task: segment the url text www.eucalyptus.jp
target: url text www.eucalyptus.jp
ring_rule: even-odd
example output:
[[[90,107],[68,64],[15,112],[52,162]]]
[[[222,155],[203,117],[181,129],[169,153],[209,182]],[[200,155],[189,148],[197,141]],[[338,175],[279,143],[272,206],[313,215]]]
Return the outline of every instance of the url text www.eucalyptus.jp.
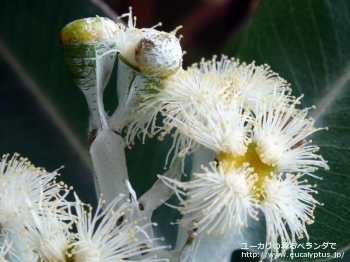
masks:
[[[294,252],[293,254],[281,253],[278,254],[269,252],[268,253],[264,252],[260,253],[248,252],[243,252],[241,257],[258,258],[256,257],[263,258],[274,258],[279,257],[279,258],[283,257],[300,258],[312,258],[310,259],[317,258],[336,258],[343,259],[345,252],[335,252],[331,253],[321,252],[297,252],[299,253]]]

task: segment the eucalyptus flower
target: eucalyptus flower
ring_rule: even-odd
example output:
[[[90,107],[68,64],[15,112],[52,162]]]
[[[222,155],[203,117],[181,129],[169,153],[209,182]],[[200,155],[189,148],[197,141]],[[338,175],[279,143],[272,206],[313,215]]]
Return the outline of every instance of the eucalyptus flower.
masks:
[[[180,202],[178,206],[168,205],[178,210],[184,216],[177,223],[189,230],[193,230],[198,234],[213,235],[219,237],[225,233],[229,232],[241,234],[243,228],[251,226],[253,222],[248,223],[248,217],[258,221],[258,211],[262,211],[265,217],[267,234],[265,243],[270,243],[269,247],[265,246],[265,253],[269,252],[280,253],[279,247],[273,244],[287,242],[293,253],[292,244],[304,236],[308,237],[306,226],[312,224],[314,219],[313,213],[317,204],[321,204],[312,196],[318,192],[313,189],[317,185],[310,185],[306,179],[301,180],[302,174],[293,175],[289,173],[276,175],[272,172],[268,175],[262,175],[260,170],[256,169],[261,173],[254,173],[255,169],[247,162],[235,167],[235,163],[222,161],[217,163],[209,163],[209,168],[203,168],[204,173],[194,173],[191,181],[183,182],[168,178],[164,176],[158,176],[166,185],[173,189]]]
[[[158,133],[158,140],[163,140],[165,135],[172,133],[173,139],[173,145],[168,155],[173,151],[175,156],[184,156],[196,150],[200,144],[217,152],[231,152],[236,155],[243,155],[250,141],[251,123],[252,116],[257,114],[256,110],[261,100],[272,100],[277,97],[287,105],[296,99],[290,96],[289,84],[275,73],[271,71],[267,65],[257,66],[253,63],[249,65],[241,64],[237,61],[223,56],[219,62],[214,55],[213,61],[202,61],[198,67],[197,63],[187,70],[182,70],[171,76],[152,85],[140,95],[139,104],[127,121],[128,125],[127,130],[126,141],[128,145],[132,144],[136,136],[142,135],[142,140],[147,135],[152,137]],[[158,113],[164,117],[162,126],[155,126]]]
[[[31,216],[31,208],[36,211],[40,208],[39,203],[41,203],[57,197],[58,193],[64,188],[64,184],[56,183],[57,172],[46,172],[44,169],[35,167],[28,159],[20,157],[16,152],[9,160],[9,154],[3,155],[0,164],[0,223],[2,232],[20,227],[23,227],[23,220],[28,220]]]
[[[257,66],[254,61],[250,64],[242,63],[238,60],[222,55],[220,60],[217,59],[217,56],[213,56],[212,60],[208,60],[202,59],[200,63],[192,65],[191,70],[197,70],[204,74],[212,73],[225,80],[229,83],[230,91],[236,96],[240,96],[244,101],[244,106],[249,106],[251,110],[255,110],[254,105],[263,97],[269,97],[276,94],[283,94],[286,101],[293,101],[294,97],[290,96],[291,92],[290,84],[276,73],[271,70],[269,65],[265,64]]]
[[[14,261],[37,261],[37,256],[47,259],[57,259],[62,262],[62,249],[59,243],[64,242],[63,245],[67,245],[67,239],[61,241],[57,241],[61,236],[69,233],[64,233],[68,226],[63,220],[69,220],[64,213],[68,204],[64,199],[68,192],[64,183],[56,183],[55,179],[59,175],[55,172],[50,173],[41,168],[37,168],[25,158],[19,157],[19,154],[14,154],[9,160],[9,155],[3,155],[0,165],[0,222],[2,235],[10,240],[13,248],[11,253],[15,256]],[[27,252],[24,259],[22,252]]]
[[[19,230],[23,243],[27,250],[31,250],[39,256],[43,261],[66,261],[66,257],[70,244],[71,238],[72,220],[73,218],[69,211],[69,204],[66,202],[67,207],[62,207],[64,204],[59,201],[65,201],[60,199],[53,202],[40,203],[38,213],[34,208],[29,201],[27,203],[30,209],[30,219],[23,221],[24,227],[23,229]]]
[[[178,223],[190,230],[197,230],[197,232],[208,234],[216,234],[221,235],[231,229],[240,234],[241,227],[247,227],[247,217],[250,216],[257,220],[258,195],[254,186],[257,179],[257,175],[253,173],[253,169],[246,164],[237,169],[231,170],[227,172],[225,162],[216,167],[217,163],[212,161],[208,167],[202,167],[204,173],[193,173],[194,179],[189,182],[184,182],[178,181],[162,176],[157,176],[167,185],[173,189],[180,202],[180,206],[171,206],[178,209],[182,215],[188,215],[181,219]]]
[[[293,247],[292,243],[296,243],[298,238],[299,240],[305,236],[309,238],[307,231],[306,226],[313,223],[315,218],[313,214],[316,204],[321,204],[316,200],[315,200],[312,194],[317,194],[317,191],[313,189],[316,185],[307,184],[308,181],[299,179],[302,175],[293,175],[288,173],[282,176],[282,173],[277,176],[276,175],[271,178],[265,177],[262,187],[263,189],[262,193],[263,199],[260,204],[260,207],[264,214],[266,222],[266,228],[267,234],[266,243],[272,243],[271,249],[275,254],[279,254],[279,249],[272,244],[277,243],[279,237],[281,242],[288,243],[293,254]],[[265,245],[265,247],[265,253],[267,250]],[[281,252],[285,252],[283,248]]]
[[[233,157],[243,156],[247,150],[248,145],[255,148],[262,162],[269,166],[278,165],[277,172],[299,172],[311,174],[319,167],[329,168],[321,155],[314,154],[319,148],[303,140],[320,129],[313,128],[313,119],[306,119],[309,108],[301,110],[294,108],[301,101],[289,95],[291,90],[288,83],[270,70],[268,66],[256,67],[253,63],[247,66],[243,64],[238,66],[236,62],[223,57],[220,61],[202,62],[200,67],[193,67],[186,71],[181,71],[152,86],[141,95],[140,103],[129,118],[126,139],[128,146],[132,143],[136,136],[142,135],[144,140],[146,135],[153,136],[158,134],[158,140],[163,140],[165,135],[172,133],[173,138],[173,145],[169,151],[168,156],[173,152],[175,156],[184,156],[196,150],[200,144],[212,150],[219,155],[227,154]],[[156,127],[156,120],[159,113],[164,117],[162,125]]]
[[[142,136],[143,142],[147,135],[152,137],[158,134],[158,139],[163,140],[166,135],[172,132],[173,140],[173,144],[168,154],[168,158],[171,152],[174,151],[174,156],[183,156],[192,152],[200,145],[190,137],[185,127],[180,128],[193,120],[187,117],[194,117],[205,124],[205,120],[215,104],[230,98],[226,91],[228,87],[225,81],[212,74],[202,75],[200,72],[180,70],[178,72],[164,79],[160,80],[156,83],[143,91],[139,98],[140,102],[138,106],[127,120],[128,124],[126,131],[126,141],[127,145],[131,145],[134,141],[136,136]],[[156,126],[156,120],[160,113],[164,117],[162,126]],[[241,109],[231,108],[231,110],[239,111]]]
[[[163,122],[169,121],[174,126],[179,134],[178,140],[189,139],[195,143],[199,144],[216,152],[226,152],[237,156],[245,154],[247,150],[247,146],[250,142],[251,123],[252,118],[249,110],[244,109],[243,104],[241,99],[238,98],[234,99],[224,99],[211,104],[208,101],[200,107],[201,111],[199,110],[195,114],[186,111],[182,112],[182,118],[170,115]]]
[[[143,254],[164,248],[164,246],[153,246],[158,239],[150,239],[144,229],[153,225],[152,223],[141,226],[137,226],[137,221],[128,221],[127,217],[132,207],[130,202],[126,202],[116,208],[119,202],[124,201],[124,195],[119,195],[105,207],[104,202],[101,197],[99,203],[94,215],[93,216],[91,205],[87,211],[76,195],[77,202],[76,207],[77,217],[75,220],[77,231],[75,238],[72,244],[71,256],[75,262],[98,261],[110,262],[119,261],[169,261],[166,259],[151,257],[142,259]],[[134,258],[141,255],[141,258]],[[140,239],[140,234],[143,236]]]
[[[234,232],[239,233],[242,226],[247,226],[247,214],[257,221],[257,210],[261,210],[265,215],[267,226],[267,242],[277,242],[278,238],[290,244],[298,237],[308,236],[305,225],[313,222],[313,211],[318,203],[311,194],[318,193],[300,177],[308,175],[320,178],[313,173],[320,167],[328,169],[327,162],[317,152],[319,148],[310,141],[304,142],[313,133],[324,128],[315,128],[313,119],[306,117],[310,108],[297,109],[296,105],[300,104],[300,98],[291,97],[289,84],[272,72],[267,65],[256,67],[254,63],[249,65],[239,64],[234,60],[228,60],[224,57],[220,61],[202,62],[200,67],[194,66],[185,73],[200,80],[194,85],[188,79],[177,74],[172,77],[159,92],[148,95],[140,107],[154,106],[164,116],[163,127],[152,127],[151,130],[162,130],[161,137],[173,130],[173,149],[180,157],[197,149],[195,145],[201,145],[214,151],[216,164],[209,163],[210,168],[204,169],[203,173],[194,173],[190,182],[183,182],[160,176],[164,183],[175,191],[181,206],[172,206],[185,215],[178,223],[199,233],[220,235],[234,227]],[[204,85],[202,81],[210,78],[212,85]],[[184,84],[176,84],[185,81],[192,86],[191,90]]]
[[[314,120],[311,118],[307,118],[307,114],[310,108],[306,108],[301,110],[294,108],[301,97],[297,99],[292,105],[286,105],[283,99],[278,98],[260,102],[256,111],[256,122],[252,136],[252,142],[257,144],[255,149],[263,163],[267,165],[276,166],[278,172],[306,173],[310,175],[320,167],[328,169],[327,163],[320,155],[314,154],[320,149],[316,145],[312,145],[312,140],[306,142],[306,138],[315,132],[324,128],[314,128]]]

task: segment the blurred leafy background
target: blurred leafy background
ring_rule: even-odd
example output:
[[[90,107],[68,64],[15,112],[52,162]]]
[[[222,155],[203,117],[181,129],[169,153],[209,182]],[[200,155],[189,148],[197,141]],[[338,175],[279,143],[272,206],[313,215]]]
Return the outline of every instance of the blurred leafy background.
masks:
[[[316,126],[328,126],[331,130],[318,132],[312,139],[320,146],[322,155],[329,161],[330,171],[319,171],[324,181],[317,181],[319,194],[316,198],[325,205],[316,208],[314,225],[308,227],[312,243],[335,242],[342,252],[350,247],[350,178],[350,120],[349,106],[350,90],[349,85],[350,31],[350,5],[347,1],[306,0],[266,1],[250,0],[174,1],[105,0],[117,14],[128,12],[128,6],[133,6],[133,12],[138,18],[137,27],[149,27],[161,21],[163,25],[160,30],[170,31],[180,24],[185,27],[179,32],[185,36],[181,41],[183,48],[187,53],[184,58],[185,67],[203,57],[208,59],[214,54],[236,56],[245,62],[269,63],[272,68],[291,83],[295,95],[305,94],[302,107],[317,105],[314,115],[317,119]],[[74,85],[60,53],[58,34],[65,25],[74,20],[91,16],[111,16],[107,9],[107,14],[92,2],[85,0],[68,1],[20,0],[15,1],[3,0],[0,12],[0,153],[18,152],[23,156],[28,157],[35,165],[45,167],[49,172],[65,165],[60,171],[62,180],[73,187],[84,202],[96,204],[91,164],[88,156],[86,132],[88,112],[83,95]],[[151,139],[146,146],[139,143],[131,150],[127,150],[128,164],[132,183],[139,196],[155,182],[155,174],[162,173],[167,142],[160,143]],[[174,220],[177,211],[164,207],[155,213],[156,220],[168,235],[176,234],[175,226],[169,226],[169,222]],[[116,106],[115,75],[110,81],[105,98],[106,109],[112,111]],[[253,259],[241,259],[241,252],[236,252],[233,261],[258,261]],[[342,261],[350,261],[349,251]]]

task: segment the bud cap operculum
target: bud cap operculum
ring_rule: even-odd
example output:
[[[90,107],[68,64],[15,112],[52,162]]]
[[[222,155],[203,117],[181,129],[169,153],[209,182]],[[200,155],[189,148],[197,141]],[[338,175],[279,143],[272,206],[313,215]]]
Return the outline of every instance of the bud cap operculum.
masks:
[[[175,73],[181,67],[182,63],[182,50],[180,45],[179,40],[174,34],[163,32],[158,32],[160,33],[147,35],[143,38],[140,41],[136,46],[135,51],[135,57],[138,67],[142,73],[149,76],[162,77],[160,78],[166,77]]]
[[[90,17],[92,18],[87,18],[76,20],[70,23],[63,28],[60,34],[60,44],[75,44],[84,43],[86,44],[99,42],[110,38],[116,35],[118,28],[116,24],[111,20],[107,18],[101,17]]]

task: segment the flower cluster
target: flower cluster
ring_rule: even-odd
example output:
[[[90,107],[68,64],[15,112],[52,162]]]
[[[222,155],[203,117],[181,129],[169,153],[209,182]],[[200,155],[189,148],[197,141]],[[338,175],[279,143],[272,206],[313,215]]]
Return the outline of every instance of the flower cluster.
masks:
[[[70,191],[65,184],[56,182],[57,172],[50,173],[40,168],[35,168],[26,158],[21,158],[16,153],[10,160],[8,155],[4,155],[0,163],[0,239],[1,243],[0,254],[1,261],[47,261],[73,261],[77,262],[90,261],[168,261],[164,259],[159,259],[154,256],[149,258],[142,258],[142,254],[166,247],[151,247],[156,239],[149,238],[144,229],[153,225],[147,224],[138,227],[137,221],[128,221],[127,214],[132,209],[132,204],[125,201],[123,196],[118,196],[108,205],[104,207],[104,202],[101,198],[94,216],[91,212],[92,208],[87,212],[77,196],[75,203],[65,200]],[[73,232],[73,227],[77,228],[77,232]]]
[[[62,30],[60,37],[67,63],[78,86],[86,96],[90,112],[90,152],[98,183],[102,182],[108,203],[101,198],[95,213],[89,205],[83,204],[75,194],[75,201],[71,202],[65,198],[72,192],[65,184],[56,182],[57,172],[50,173],[35,167],[27,160],[15,154],[11,159],[5,154],[0,163],[0,260],[5,261],[113,261],[168,261],[154,255],[165,246],[154,246],[154,241],[160,240],[147,235],[154,224],[139,216],[145,207],[137,201],[136,195],[127,179],[126,165],[118,170],[124,160],[124,142],[120,134],[122,130],[126,130],[125,145],[132,145],[135,139],[156,136],[161,142],[167,134],[172,136],[173,142],[166,158],[166,165],[175,165],[175,160],[190,154],[213,153],[213,158],[196,169],[187,183],[174,179],[178,166],[166,172],[147,193],[147,215],[153,215],[148,205],[158,206],[159,195],[168,197],[173,191],[180,201],[179,206],[169,205],[185,216],[177,222],[191,231],[191,237],[195,234],[221,236],[227,233],[245,234],[243,229],[257,222],[261,213],[265,216],[267,236],[265,252],[281,253],[274,244],[280,241],[291,244],[298,239],[308,235],[306,226],[314,221],[313,211],[320,203],[314,199],[316,185],[308,184],[307,176],[322,179],[315,173],[320,167],[328,169],[327,162],[316,152],[320,149],[308,138],[314,133],[324,128],[314,128],[314,120],[307,116],[310,108],[299,109],[301,98],[293,97],[290,85],[267,65],[247,64],[224,56],[195,64],[186,70],[182,68],[182,51],[176,33],[180,27],[169,33],[156,30],[155,27],[138,29],[131,10],[120,17],[128,17],[128,26],[103,18],[90,18],[73,21]],[[118,69],[118,107],[110,117],[106,112],[103,103],[103,92],[113,68],[117,52],[119,54]],[[132,201],[116,192],[113,179],[118,183],[125,182]],[[122,171],[121,177],[110,176],[110,169]],[[92,57],[88,57],[90,48],[95,52]]]
[[[137,136],[157,136],[160,141],[169,133],[174,137],[173,144],[167,157],[174,153],[173,161],[176,156],[183,157],[198,150],[202,146],[213,151],[216,156],[208,167],[202,166],[203,173],[194,173],[190,182],[182,182],[159,175],[164,183],[173,189],[180,201],[180,206],[176,208],[186,216],[178,222],[189,229],[195,229],[200,233],[221,235],[231,229],[240,234],[240,228],[247,227],[248,215],[258,221],[258,211],[262,211],[265,217],[267,230],[267,242],[275,243],[279,239],[284,242],[294,242],[296,237],[308,236],[305,225],[313,223],[313,211],[318,203],[312,196],[317,192],[312,185],[307,184],[306,175],[320,178],[313,173],[320,167],[328,169],[327,163],[317,152],[319,148],[306,140],[311,134],[323,128],[315,128],[313,119],[306,117],[310,108],[298,109],[301,97],[292,97],[290,85],[277,74],[270,70],[268,65],[257,66],[254,62],[248,65],[224,56],[219,60],[214,56],[212,60],[196,64],[186,70],[182,69],[144,91],[140,98],[140,102],[133,115],[129,118],[126,139],[127,144],[131,144]],[[162,125],[156,125],[156,119],[160,114],[163,118]]]

